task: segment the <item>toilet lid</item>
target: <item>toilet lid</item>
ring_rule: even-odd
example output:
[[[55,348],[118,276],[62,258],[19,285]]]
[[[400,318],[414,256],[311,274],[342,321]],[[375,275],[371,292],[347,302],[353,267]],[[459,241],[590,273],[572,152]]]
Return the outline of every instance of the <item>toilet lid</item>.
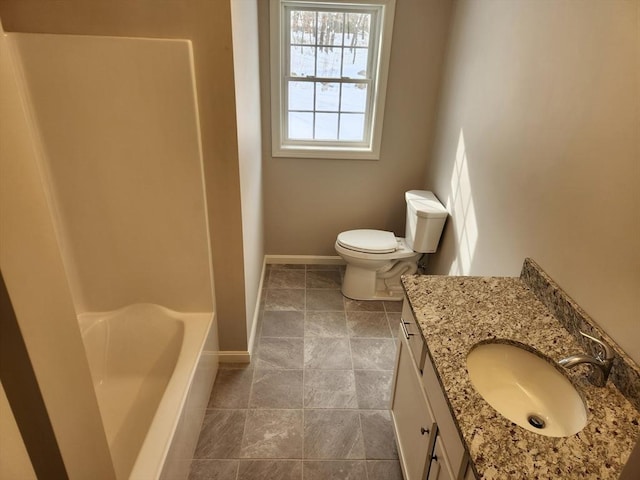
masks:
[[[396,238],[393,232],[377,230],[361,229],[343,232],[338,235],[337,242],[342,246],[346,248],[366,253],[390,253],[395,252],[398,246]]]

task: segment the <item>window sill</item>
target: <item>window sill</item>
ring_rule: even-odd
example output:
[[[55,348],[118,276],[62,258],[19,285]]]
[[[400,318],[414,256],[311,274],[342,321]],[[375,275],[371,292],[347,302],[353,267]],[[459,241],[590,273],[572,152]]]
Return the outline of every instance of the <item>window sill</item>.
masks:
[[[340,148],[322,147],[324,148],[312,147],[306,148],[295,146],[297,147],[290,147],[274,148],[272,152],[272,157],[297,158],[324,159],[349,160],[379,160],[380,155],[378,151],[373,151],[367,148]]]

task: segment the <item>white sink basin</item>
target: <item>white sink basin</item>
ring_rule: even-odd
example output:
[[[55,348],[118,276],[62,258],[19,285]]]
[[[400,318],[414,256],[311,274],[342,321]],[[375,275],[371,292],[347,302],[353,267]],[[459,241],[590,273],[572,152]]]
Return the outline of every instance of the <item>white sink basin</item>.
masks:
[[[467,357],[467,368],[472,384],[488,403],[506,418],[526,429],[539,434],[554,437],[564,437],[573,435],[583,429],[587,422],[586,408],[582,397],[561,370],[550,361],[537,354],[522,347],[506,343],[492,342],[478,344],[472,348]]]

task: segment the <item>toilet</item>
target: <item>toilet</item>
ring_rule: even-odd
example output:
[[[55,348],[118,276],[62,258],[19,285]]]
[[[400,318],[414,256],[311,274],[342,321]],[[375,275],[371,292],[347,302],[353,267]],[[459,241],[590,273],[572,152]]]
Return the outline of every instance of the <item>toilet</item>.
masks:
[[[345,231],[339,234],[335,244],[336,251],[346,263],[346,269],[342,287],[343,296],[357,300],[402,300],[403,294],[400,279],[401,275],[416,273],[418,261],[423,254],[436,251],[448,212],[431,191],[412,190],[405,193],[406,204],[406,225],[405,238],[397,237],[393,232],[365,229]]]

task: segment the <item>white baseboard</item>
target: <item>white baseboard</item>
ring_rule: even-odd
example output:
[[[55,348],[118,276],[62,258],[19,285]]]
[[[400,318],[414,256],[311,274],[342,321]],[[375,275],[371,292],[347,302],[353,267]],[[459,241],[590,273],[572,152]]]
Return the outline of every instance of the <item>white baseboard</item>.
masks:
[[[326,256],[304,255],[265,255],[265,264],[313,264],[336,265],[345,265],[344,260],[339,256]]]
[[[251,355],[249,351],[220,351],[217,352],[219,363],[250,363]]]
[[[266,271],[266,266],[267,262],[265,257],[263,264],[258,290],[258,294],[256,300],[256,305],[255,305],[251,331],[249,336],[248,345],[248,351],[250,355],[253,354],[255,346],[254,344],[256,339],[257,329],[260,313],[260,309],[262,297]]]

